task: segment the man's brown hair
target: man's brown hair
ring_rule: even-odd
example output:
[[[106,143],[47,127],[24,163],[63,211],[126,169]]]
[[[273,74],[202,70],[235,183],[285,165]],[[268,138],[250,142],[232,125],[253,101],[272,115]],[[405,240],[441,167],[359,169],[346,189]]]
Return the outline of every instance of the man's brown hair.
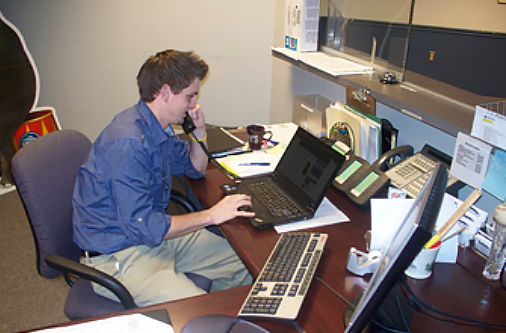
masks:
[[[203,80],[207,74],[209,69],[207,64],[198,56],[192,52],[186,52],[169,49],[158,53],[148,58],[141,68],[137,76],[137,81],[140,97],[145,102],[152,102],[156,97],[163,85],[166,84],[170,87],[173,93],[177,94],[187,87],[197,78]]]

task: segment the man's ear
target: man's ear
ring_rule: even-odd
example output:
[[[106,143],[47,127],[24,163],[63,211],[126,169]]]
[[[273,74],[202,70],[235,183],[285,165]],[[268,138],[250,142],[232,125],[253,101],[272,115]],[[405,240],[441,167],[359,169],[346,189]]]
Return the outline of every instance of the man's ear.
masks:
[[[164,100],[168,100],[173,94],[173,93],[170,87],[166,84],[162,86],[161,91],[162,96]]]

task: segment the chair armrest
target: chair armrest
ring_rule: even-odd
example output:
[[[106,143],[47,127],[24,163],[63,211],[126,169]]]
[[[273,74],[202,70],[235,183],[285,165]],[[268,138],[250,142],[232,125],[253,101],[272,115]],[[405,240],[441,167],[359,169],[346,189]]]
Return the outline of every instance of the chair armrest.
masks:
[[[85,279],[99,284],[108,289],[116,295],[125,309],[132,309],[137,307],[130,293],[121,282],[111,276],[96,269],[56,254],[50,254],[45,257],[46,264],[52,268],[67,273],[73,274]]]
[[[171,191],[171,195],[170,200],[173,201],[181,206],[189,213],[198,211],[197,207],[195,205],[187,196],[176,190],[172,189]]]

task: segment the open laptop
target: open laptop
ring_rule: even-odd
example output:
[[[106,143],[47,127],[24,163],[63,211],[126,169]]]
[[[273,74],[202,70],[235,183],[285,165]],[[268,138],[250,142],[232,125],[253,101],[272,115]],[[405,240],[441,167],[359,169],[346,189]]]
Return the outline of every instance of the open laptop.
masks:
[[[220,186],[225,194],[232,194],[239,193],[252,195],[252,209],[256,215],[250,220],[255,227],[259,228],[312,218],[324,197],[333,180],[336,176],[344,161],[345,157],[335,151],[329,146],[308,132],[299,127],[285,151],[274,171],[270,173],[246,178]]]

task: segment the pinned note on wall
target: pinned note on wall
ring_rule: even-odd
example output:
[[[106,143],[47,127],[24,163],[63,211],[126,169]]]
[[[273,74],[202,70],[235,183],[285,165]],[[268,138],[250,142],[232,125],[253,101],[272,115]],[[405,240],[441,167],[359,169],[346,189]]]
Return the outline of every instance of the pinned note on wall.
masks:
[[[459,132],[457,136],[450,172],[451,175],[459,179],[473,188],[481,189],[488,167],[492,147],[482,141],[460,132]]]
[[[506,116],[501,112],[497,112],[494,110],[488,109],[489,104],[497,104],[504,109],[505,101],[501,104],[495,103],[491,103],[482,106],[480,105],[476,106],[475,115],[472,128],[471,135],[499,148],[506,150],[506,136],[503,129],[506,128]]]

